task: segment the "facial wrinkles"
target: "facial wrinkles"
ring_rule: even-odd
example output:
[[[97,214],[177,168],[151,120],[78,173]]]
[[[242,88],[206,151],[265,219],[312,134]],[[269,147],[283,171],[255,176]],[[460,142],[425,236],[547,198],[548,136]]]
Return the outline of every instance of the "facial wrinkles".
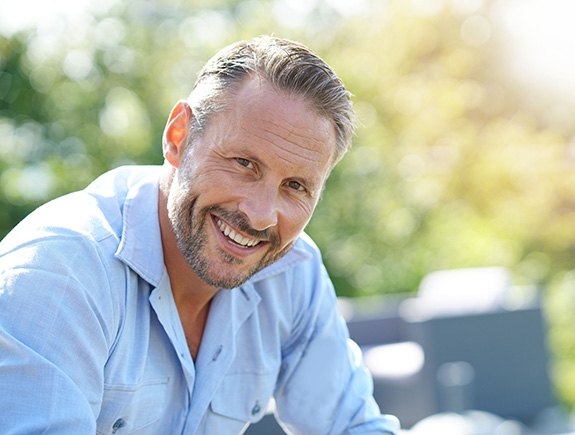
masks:
[[[184,160],[174,181],[174,196],[170,217],[179,248],[187,262],[199,277],[214,287],[231,288],[239,286],[255,273],[279,259],[292,248],[299,232],[309,220],[330,167],[333,152],[328,148],[333,141],[333,133],[329,121],[313,113],[303,117],[293,111],[302,109],[296,100],[269,100],[270,94],[262,95],[259,89],[255,92],[245,92],[242,98],[252,99],[246,103],[238,101],[216,115],[197,146],[204,147],[205,152],[194,153],[194,158]],[[221,171],[229,171],[235,166],[228,164],[233,157],[251,157],[235,151],[240,149],[253,150],[253,157],[263,165],[272,177],[263,178],[271,183],[283,182],[287,179],[302,179],[313,192],[314,198],[299,196],[294,201],[292,196],[281,196],[286,213],[287,226],[276,226],[260,232],[250,226],[249,216],[231,206],[235,192],[242,193],[241,179],[224,176]],[[227,237],[218,222],[218,218],[230,227],[253,239],[264,240],[256,256],[243,258],[234,256],[213,240],[215,229]],[[226,180],[230,183],[228,196],[221,185],[213,191],[214,182],[222,184],[219,180]],[[201,194],[208,191],[215,194]]]
[[[254,134],[256,137],[272,144],[280,151],[291,156],[311,162],[316,162],[322,159],[325,145],[320,141],[310,136],[303,134],[299,134],[296,129],[287,129],[268,121],[263,120],[258,120],[259,125],[264,125],[261,129],[262,132]],[[269,127],[265,126],[266,123],[271,125]],[[285,130],[279,132],[276,130]]]
[[[293,125],[289,125],[285,126],[276,122],[263,118],[257,120],[259,124],[264,126],[262,129],[270,134],[277,135],[287,140],[293,137],[297,144],[308,151],[320,154],[321,141],[314,137],[317,133],[321,134],[318,127],[312,131],[309,131],[304,127]],[[308,141],[311,142],[310,146],[305,146]],[[316,147],[319,149],[314,149]]]
[[[168,214],[177,246],[187,262],[195,273],[207,282],[204,278],[206,276],[209,264],[200,254],[206,245],[206,241],[205,232],[201,231],[205,220],[201,215],[195,217],[197,199],[197,195],[192,194],[192,182],[186,174],[191,174],[190,161],[184,157],[181,166],[185,170],[179,170],[176,175],[171,186],[170,195],[168,199]]]
[[[279,158],[297,167],[307,163],[314,164],[314,173],[320,171],[329,172],[329,167],[335,153],[335,130],[330,120],[314,111],[312,105],[301,96],[295,95],[290,95],[272,88],[264,81],[255,81],[246,84],[235,103],[242,101],[242,110],[235,109],[236,116],[234,121],[248,136],[252,136],[274,146]],[[303,117],[298,116],[304,106],[307,116]],[[267,96],[263,105],[258,104],[262,101],[262,94]],[[333,141],[333,149],[327,149]]]
[[[257,240],[270,242],[273,248],[277,248],[280,242],[277,233],[268,228],[264,230],[257,230],[251,227],[248,219],[243,212],[232,212],[220,207],[212,206],[209,211],[216,216],[224,220],[229,225],[238,230],[247,236]]]
[[[197,210],[197,196],[192,196],[189,182],[181,179],[182,184],[178,190],[172,192],[173,195],[169,202],[169,215],[177,245],[188,264],[197,276],[210,285],[219,288],[233,288],[242,284],[257,272],[281,258],[290,250],[294,242],[289,243],[282,248],[280,235],[270,229],[260,231],[253,229],[249,224],[247,217],[238,211],[233,212],[216,205]],[[213,259],[207,251],[207,229],[212,215],[224,219],[227,224],[232,226],[246,235],[265,242],[269,245],[265,253],[259,261],[248,270],[235,273],[215,270],[213,266]],[[219,254],[225,264],[242,266],[243,261],[219,249]]]
[[[278,149],[277,157],[282,160],[295,166],[299,166],[303,163],[308,163],[315,166],[318,162],[320,156],[316,155],[310,155],[310,150],[304,149],[297,143],[289,140],[284,140],[290,144],[290,146],[276,145]]]
[[[297,179],[301,178],[308,189],[312,192],[317,192],[321,187],[329,171],[328,165],[329,161],[321,162],[322,155],[321,152],[301,145],[301,143],[284,138],[269,130],[264,130],[264,133],[256,133],[251,135],[259,140],[265,141],[267,148],[267,152],[273,153],[273,159],[265,161],[266,166],[273,167],[273,161],[282,162],[282,167],[283,177]]]
[[[273,263],[286,254],[293,245],[293,243],[288,244],[285,248],[281,248],[279,235],[274,231],[268,230],[259,231],[252,228],[249,224],[246,217],[240,212],[232,212],[218,206],[211,206],[201,211],[202,229],[205,233],[211,214],[222,218],[230,225],[247,235],[256,239],[265,241],[268,245],[267,250],[260,260],[248,270],[241,273],[216,276],[211,275],[208,270],[209,260],[198,255],[198,251],[189,253],[195,263],[200,266],[203,273],[201,276],[203,280],[217,287],[230,288],[236,287],[240,285],[260,270]],[[242,265],[244,261],[229,254],[220,249],[220,253],[224,262],[231,265]]]

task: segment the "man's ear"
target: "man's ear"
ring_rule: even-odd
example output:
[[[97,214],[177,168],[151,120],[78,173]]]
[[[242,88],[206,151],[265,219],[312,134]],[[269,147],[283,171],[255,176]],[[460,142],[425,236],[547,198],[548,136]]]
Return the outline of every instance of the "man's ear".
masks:
[[[193,116],[192,109],[186,101],[180,99],[172,109],[167,122],[163,135],[162,145],[163,149],[163,154],[166,160],[175,168],[179,167],[183,155],[188,141]]]

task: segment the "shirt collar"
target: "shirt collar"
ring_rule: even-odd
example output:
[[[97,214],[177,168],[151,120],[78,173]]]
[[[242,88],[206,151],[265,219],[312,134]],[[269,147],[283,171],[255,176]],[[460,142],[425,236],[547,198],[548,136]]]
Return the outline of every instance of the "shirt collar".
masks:
[[[272,276],[280,274],[294,267],[298,264],[312,258],[312,254],[303,248],[303,243],[300,237],[287,254],[279,260],[263,269],[250,278],[249,282],[252,283],[263,280]]]
[[[130,186],[125,201],[123,211],[123,218],[122,237],[115,256],[128,265],[143,278],[151,284],[157,287],[160,283],[164,269],[163,251],[159,224],[158,209],[159,169],[141,178],[134,184]]]
[[[164,263],[158,213],[158,191],[159,171],[154,171],[130,187],[124,203],[122,237],[115,256],[128,265],[143,278],[151,284],[157,287],[161,280],[164,269]],[[296,242],[293,248],[281,259],[263,269],[250,278],[249,283],[254,283],[284,272],[313,257],[304,247],[304,244],[300,237]]]

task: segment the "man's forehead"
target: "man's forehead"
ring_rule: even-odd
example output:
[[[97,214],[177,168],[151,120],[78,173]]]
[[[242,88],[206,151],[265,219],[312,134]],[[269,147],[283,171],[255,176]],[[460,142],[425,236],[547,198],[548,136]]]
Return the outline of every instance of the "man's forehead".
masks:
[[[230,102],[236,109],[235,113],[243,119],[255,122],[255,124],[243,123],[242,127],[246,129],[261,126],[260,132],[269,131],[299,146],[309,148],[310,152],[322,153],[326,149],[335,153],[336,139],[336,132],[332,121],[325,115],[318,113],[311,101],[307,97],[279,89],[265,80],[253,78],[245,82]]]

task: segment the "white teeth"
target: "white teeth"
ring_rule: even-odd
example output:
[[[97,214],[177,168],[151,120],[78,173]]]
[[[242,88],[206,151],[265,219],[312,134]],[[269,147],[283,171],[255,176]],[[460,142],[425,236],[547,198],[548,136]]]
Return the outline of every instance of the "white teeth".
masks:
[[[216,223],[221,231],[225,235],[231,239],[236,243],[242,246],[246,247],[250,247],[254,246],[259,243],[257,240],[251,240],[237,233],[222,221],[219,218]]]

